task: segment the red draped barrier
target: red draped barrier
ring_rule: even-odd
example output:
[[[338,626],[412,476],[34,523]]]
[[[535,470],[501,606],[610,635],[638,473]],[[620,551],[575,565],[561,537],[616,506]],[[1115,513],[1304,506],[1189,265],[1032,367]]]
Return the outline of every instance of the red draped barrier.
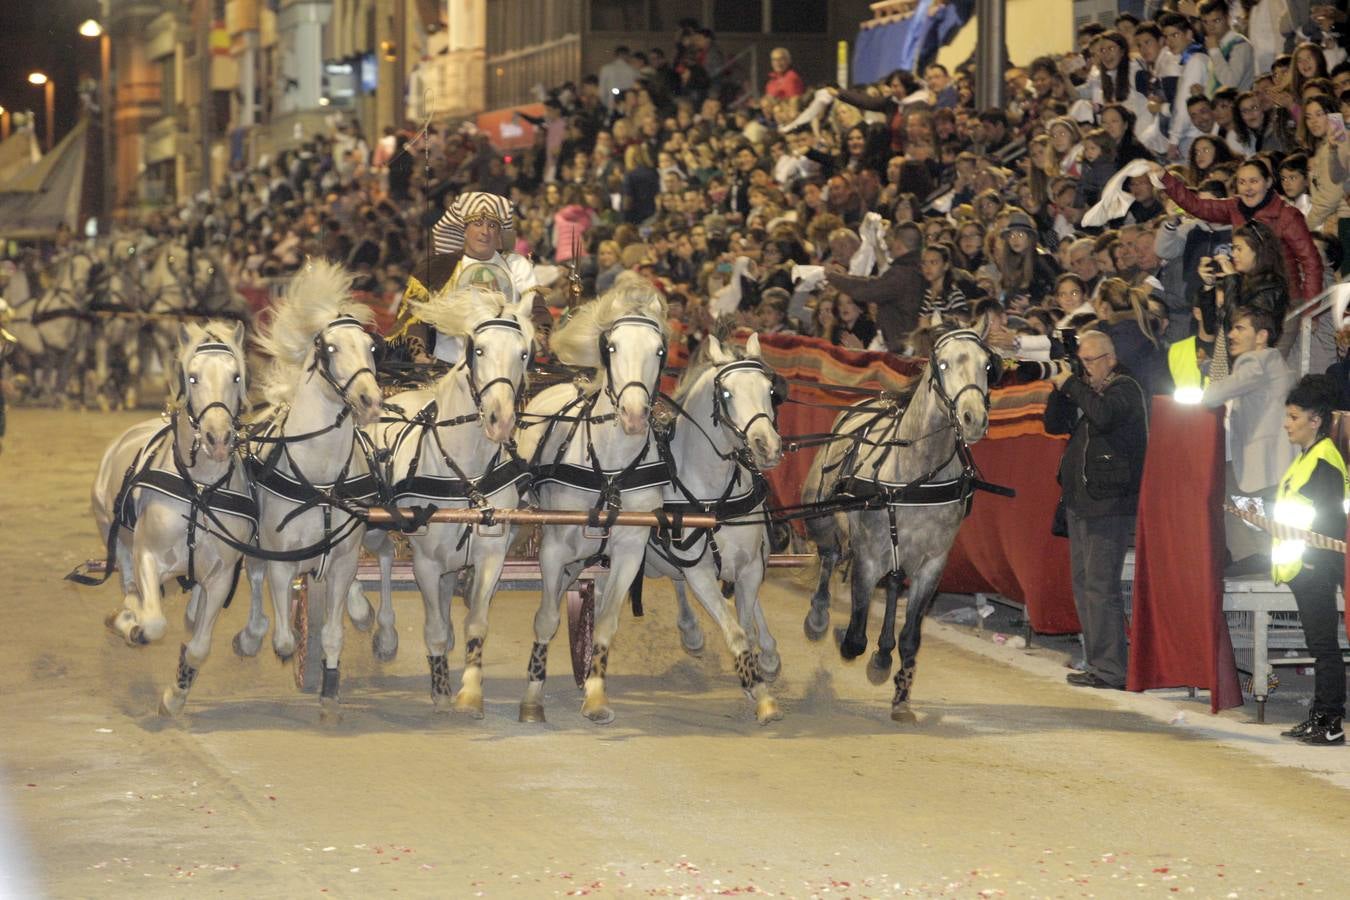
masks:
[[[1243,705],[1223,604],[1224,525],[1221,509],[1224,491],[1224,431],[1221,411],[1183,405],[1162,397],[1154,399],[1137,525],[1128,689],[1133,691],[1194,685],[1209,690],[1212,711]]]
[[[995,592],[1024,605],[1033,628],[1041,633],[1071,633],[1079,630],[1072,599],[1066,540],[1051,537],[1050,529],[1059,494],[1055,476],[1065,439],[1046,435],[1040,423],[1049,386],[1044,382],[998,389],[992,395],[990,434],[972,449],[986,480],[1016,488],[1018,496],[1012,499],[980,494],[954,545],[941,587],[945,592]],[[923,361],[882,354],[847,351],[817,339],[780,335],[760,335],[764,360],[784,376],[830,384],[901,390],[922,372]],[[858,396],[795,383],[788,394],[793,401],[780,408],[779,431],[785,435],[829,432],[839,411],[820,406],[853,402]],[[804,450],[786,455],[783,463],[768,475],[780,504],[799,503],[803,484],[815,451]]]

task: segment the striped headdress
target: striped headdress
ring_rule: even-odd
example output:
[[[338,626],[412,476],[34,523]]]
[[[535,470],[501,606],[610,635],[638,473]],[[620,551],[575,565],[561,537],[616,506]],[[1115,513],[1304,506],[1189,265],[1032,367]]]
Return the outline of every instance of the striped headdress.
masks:
[[[485,219],[496,220],[501,226],[503,247],[498,249],[506,249],[506,234],[514,229],[511,203],[506,197],[486,192],[465,192],[457,196],[440,220],[432,228],[433,250],[439,254],[453,254],[462,252],[464,245],[464,229],[469,222]]]

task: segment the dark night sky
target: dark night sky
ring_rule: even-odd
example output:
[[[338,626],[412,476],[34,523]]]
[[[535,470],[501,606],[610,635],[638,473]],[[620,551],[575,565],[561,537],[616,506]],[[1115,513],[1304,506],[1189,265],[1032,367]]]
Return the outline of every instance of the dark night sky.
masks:
[[[56,81],[56,138],[57,142],[76,123],[78,114],[77,83],[82,74],[97,78],[99,67],[98,40],[82,37],[77,32],[78,25],[86,18],[99,18],[100,0],[0,0],[0,104],[10,110],[30,109],[36,112],[39,138],[44,132],[43,89],[27,83],[28,72],[42,70]]]

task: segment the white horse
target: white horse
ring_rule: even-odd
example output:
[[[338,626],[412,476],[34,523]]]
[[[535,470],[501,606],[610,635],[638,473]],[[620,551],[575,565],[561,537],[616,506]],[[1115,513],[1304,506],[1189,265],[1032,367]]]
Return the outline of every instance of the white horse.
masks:
[[[106,276],[102,281],[102,290],[96,301],[97,309],[102,315],[95,316],[92,325],[92,365],[86,375],[87,391],[105,410],[116,403],[130,410],[138,403],[141,366],[141,335],[144,323],[142,304],[146,294],[145,281],[147,262],[143,236],[124,233],[115,236],[106,248]],[[125,374],[120,380],[113,376],[114,363],[119,363]]]
[[[821,560],[819,583],[803,627],[812,640],[823,638],[829,622],[829,579],[846,545],[852,550],[851,620],[839,636],[841,657],[850,661],[866,651],[868,610],[875,585],[887,575],[887,605],[878,648],[867,666],[869,679],[881,684],[890,673],[900,581],[907,575],[910,581],[905,623],[899,636],[900,668],[896,675],[891,715],[896,722],[913,720],[908,706],[924,618],[932,602],[952,544],[966,514],[978,477],[967,446],[983,438],[988,428],[989,388],[999,368],[997,358],[983,343],[984,333],[963,328],[940,335],[905,411],[843,413],[835,422],[834,433],[849,436],[816,455],[803,490],[803,502],[827,501],[837,495],[869,500],[869,506],[846,513],[847,527],[842,529],[831,515],[807,521]]]
[[[397,394],[386,401],[386,408],[398,411],[371,430],[376,445],[389,454],[385,477],[398,506],[476,507],[517,508],[526,469],[511,445],[534,334],[528,299],[511,306],[500,293],[468,288],[439,294],[430,302],[413,304],[413,315],[443,334],[464,338],[467,348],[463,360],[428,389]],[[452,702],[446,651],[453,646],[453,625],[449,618],[449,597],[441,592],[442,577],[471,567],[473,575],[466,621],[465,667],[459,692],[453,697],[453,709],[483,717],[482,654],[488,627],[488,611],[512,537],[512,529],[434,523],[410,536],[415,576],[425,604],[424,632],[435,708],[444,709]],[[376,654],[388,659],[397,645],[389,577],[394,548],[388,532],[370,530],[365,541],[380,559],[382,576],[379,627],[375,635]],[[353,619],[366,619],[359,611]]]
[[[666,356],[667,326],[665,300],[639,275],[624,273],[607,293],[582,307],[552,335],[551,346],[562,363],[600,370],[592,383],[556,385],[540,393],[528,405],[518,433],[519,450],[535,469],[537,498],[544,509],[596,510],[601,523],[609,510],[650,511],[660,507],[667,466],[660,460],[649,430],[649,415]],[[527,671],[528,684],[520,706],[520,721],[542,722],[548,645],[558,628],[562,595],[588,565],[608,556],[610,568],[596,605],[593,658],[584,686],[583,716],[603,725],[615,717],[606,697],[605,680],[610,644],[617,629],[622,596],[640,570],[648,527],[601,527],[596,530],[564,525],[544,525],[539,557],[543,587],[540,605],[534,620],[535,638]]]
[[[189,254],[190,282],[192,304],[191,311],[215,318],[228,318],[249,323],[251,319],[251,311],[246,299],[230,282],[226,268],[216,251],[211,249],[196,249]]]
[[[715,337],[708,337],[700,358],[690,364],[673,396],[677,412],[662,443],[663,456],[672,464],[672,480],[664,490],[666,512],[714,513],[734,521],[722,528],[674,535],[666,528],[654,532],[647,553],[646,574],[688,583],[696,598],[721,629],[734,658],[742,688],[756,704],[757,720],[763,725],[781,716],[763,678],[760,661],[751,650],[746,634],[756,635],[773,672],[780,668],[775,644],[757,598],[769,555],[767,527],[761,523],[768,486],[759,470],[778,465],[783,449],[775,425],[772,372],[762,362],[757,334],[750,336],[743,359],[728,351]],[[703,637],[692,611],[682,606],[679,621],[685,647],[702,645]],[[722,594],[720,581],[734,583],[737,616],[732,615]]]
[[[249,442],[248,466],[258,494],[260,543],[266,563],[249,565],[252,599],[248,624],[235,638],[235,649],[246,656],[256,653],[268,626],[261,604],[262,578],[268,581],[275,618],[272,647],[281,659],[288,660],[297,648],[290,613],[290,585],[299,574],[314,573],[316,594],[324,597],[322,717],[325,722],[339,720],[339,665],[343,639],[343,604],[354,581],[365,524],[351,505],[371,501],[377,492],[357,426],[371,425],[379,415],[382,397],[374,372],[374,339],[367,329],[374,319],[371,309],[351,297],[351,276],[335,264],[316,261],[295,276],[256,339],[261,352],[273,361],[262,379],[264,396],[274,409],[269,417],[254,426]]]
[[[186,325],[180,329],[178,354],[174,363],[176,389],[169,402],[167,427],[158,419],[132,426],[105,451],[94,485],[92,503],[96,521],[120,572],[124,596],[123,609],[107,618],[107,626],[133,646],[161,639],[167,627],[162,608],[162,582],[179,575],[192,590],[195,613],[188,616],[191,638],[182,646],[176,678],[161,698],[161,713],[176,714],[182,709],[196,674],[210,652],[213,625],[234,587],[241,554],[230,542],[249,542],[256,526],[257,512],[240,462],[234,453],[239,415],[247,392],[242,326]]]
[[[95,258],[83,249],[77,249],[53,262],[53,278],[46,290],[30,295],[27,300],[15,306],[11,327],[21,347],[34,362],[33,383],[35,396],[52,402],[59,402],[65,392],[85,350],[89,328],[86,312],[92,299],[91,278],[97,265]]]

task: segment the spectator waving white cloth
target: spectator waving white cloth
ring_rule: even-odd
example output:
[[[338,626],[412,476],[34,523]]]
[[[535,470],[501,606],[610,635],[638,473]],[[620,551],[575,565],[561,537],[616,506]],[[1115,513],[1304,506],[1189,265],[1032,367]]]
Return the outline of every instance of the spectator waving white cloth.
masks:
[[[1128,211],[1135,199],[1126,186],[1127,180],[1133,176],[1149,174],[1151,163],[1147,160],[1134,160],[1115,173],[1103,188],[1100,201],[1083,214],[1082,225],[1089,227],[1101,227],[1106,225],[1109,221],[1123,217]]]
[[[817,124],[820,119],[834,102],[834,97],[828,89],[822,88],[815,92],[809,105],[791,122],[783,129],[784,133],[790,133],[808,125],[812,125],[813,131],[817,129]]]
[[[861,244],[849,260],[849,274],[856,276],[868,276],[874,274],[873,269],[877,275],[883,274],[889,267],[889,261],[883,239],[885,223],[878,213],[869,211],[865,216],[859,228]]]
[[[736,258],[727,285],[719,290],[711,299],[711,312],[714,317],[719,318],[724,315],[731,315],[737,312],[743,297],[742,288],[742,278],[750,278],[751,260],[747,257],[741,256]]]

